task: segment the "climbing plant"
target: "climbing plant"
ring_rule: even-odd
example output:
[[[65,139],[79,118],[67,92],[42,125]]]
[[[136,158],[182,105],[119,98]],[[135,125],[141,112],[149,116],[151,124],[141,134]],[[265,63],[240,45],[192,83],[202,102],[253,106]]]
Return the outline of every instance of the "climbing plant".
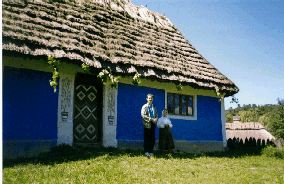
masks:
[[[219,99],[219,103],[220,102],[224,99],[225,93],[221,93],[218,86],[215,87],[215,92]]]
[[[182,91],[183,87],[183,85],[181,83],[177,85],[176,86],[177,91]]]
[[[215,88],[215,92],[219,99],[219,102],[221,102],[224,98],[226,94],[227,93],[221,93],[218,86],[216,87]],[[239,102],[237,98],[233,95],[232,96],[231,95],[232,99],[230,103],[234,103],[238,104]]]
[[[89,70],[89,65],[88,65],[84,63],[81,65],[82,69],[86,72],[89,72],[90,68]]]
[[[119,80],[119,77],[114,77],[112,73],[106,69],[103,69],[97,76],[100,81],[104,84],[108,82],[109,81],[112,87],[116,89],[117,89]],[[56,92],[56,88],[58,84],[57,79],[59,76],[59,69],[60,61],[55,59],[52,55],[51,57],[48,57],[48,64],[52,65],[53,69],[53,73],[52,80],[49,81],[51,86],[54,88],[54,92]],[[138,86],[141,82],[141,74],[136,73],[133,78],[132,83],[133,85]],[[81,67],[85,72],[89,72],[90,70],[89,65],[84,63],[81,66]],[[182,91],[183,87],[184,86],[180,83],[178,84],[176,84],[176,88],[178,91]],[[225,97],[219,93],[219,90],[216,90],[217,94],[221,99]]]
[[[98,80],[99,78],[103,84],[104,82],[104,84],[108,82],[109,80],[111,83],[111,87],[117,89],[118,85],[118,77],[114,77],[110,71],[109,73],[109,71],[105,69],[101,71],[98,76]]]
[[[60,61],[58,60],[54,60],[56,59],[52,56],[50,57],[48,57],[48,64],[52,65],[53,69],[53,73],[52,80],[48,81],[50,82],[50,86],[52,86],[54,88],[54,92],[56,92],[56,87],[58,84],[57,79],[59,76],[59,70],[58,68],[60,64]]]
[[[140,76],[142,75],[139,74],[137,72],[133,78],[132,84],[136,86],[140,86],[139,85],[141,82]]]

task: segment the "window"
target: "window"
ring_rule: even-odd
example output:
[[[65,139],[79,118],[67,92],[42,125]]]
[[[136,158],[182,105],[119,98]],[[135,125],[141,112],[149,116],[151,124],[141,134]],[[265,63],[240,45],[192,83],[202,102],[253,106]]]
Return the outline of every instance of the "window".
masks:
[[[194,101],[193,103],[194,97],[192,96],[179,94],[171,93],[167,93],[167,107],[169,115],[189,116],[194,116],[194,111],[193,107],[194,105]]]

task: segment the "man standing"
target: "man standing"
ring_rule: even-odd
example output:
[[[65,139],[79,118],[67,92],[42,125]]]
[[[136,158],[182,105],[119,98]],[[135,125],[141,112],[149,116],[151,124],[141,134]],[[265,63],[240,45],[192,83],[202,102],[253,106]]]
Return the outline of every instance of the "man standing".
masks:
[[[141,111],[142,120],[144,128],[144,149],[145,155],[149,156],[153,156],[153,150],[155,142],[155,133],[156,123],[158,119],[158,114],[155,106],[152,104],[154,96],[152,94],[148,94],[146,100],[147,100],[147,104],[143,105]]]

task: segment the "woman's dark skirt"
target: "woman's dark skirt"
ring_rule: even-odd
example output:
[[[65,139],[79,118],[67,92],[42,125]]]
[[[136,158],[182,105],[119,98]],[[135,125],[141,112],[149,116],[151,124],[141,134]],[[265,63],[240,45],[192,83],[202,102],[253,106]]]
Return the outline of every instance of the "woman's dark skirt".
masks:
[[[174,141],[172,133],[170,127],[166,128],[159,128],[159,149],[164,150],[175,149]]]

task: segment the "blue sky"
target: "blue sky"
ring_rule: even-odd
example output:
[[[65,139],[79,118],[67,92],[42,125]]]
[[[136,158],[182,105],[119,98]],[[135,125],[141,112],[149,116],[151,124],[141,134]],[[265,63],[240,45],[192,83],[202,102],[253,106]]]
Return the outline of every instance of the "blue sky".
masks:
[[[239,87],[240,91],[235,95],[238,99],[241,106],[244,104],[253,104],[260,105],[277,103],[277,98],[284,99],[284,1],[280,0],[131,0],[132,3],[139,6],[147,6],[147,9],[163,14],[179,29],[188,41],[197,49],[199,53],[222,73],[235,83]],[[230,103],[231,97],[225,98],[225,109],[236,107],[238,105]]]

